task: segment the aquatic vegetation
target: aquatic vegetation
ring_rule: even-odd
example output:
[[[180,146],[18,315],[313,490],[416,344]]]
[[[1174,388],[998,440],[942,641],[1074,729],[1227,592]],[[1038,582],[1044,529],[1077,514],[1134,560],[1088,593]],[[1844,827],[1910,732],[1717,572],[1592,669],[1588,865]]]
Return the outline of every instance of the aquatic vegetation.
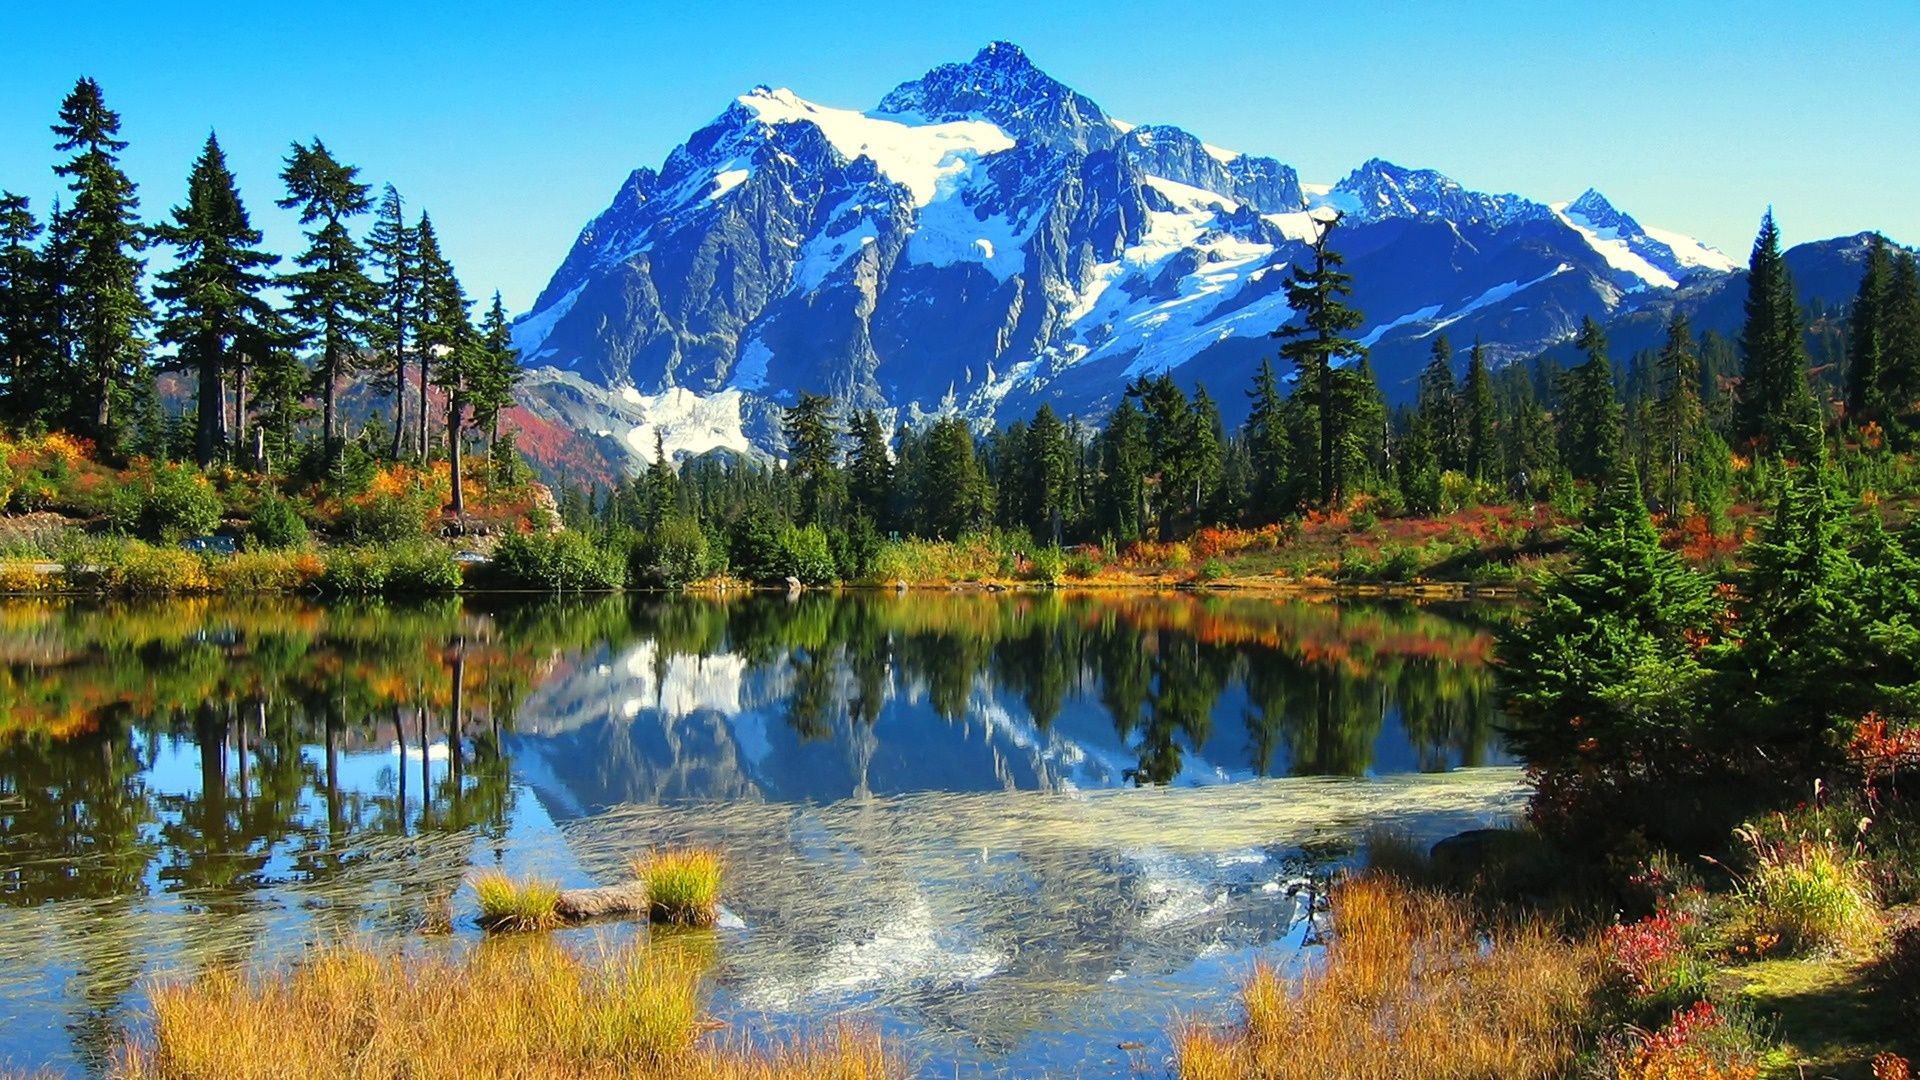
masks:
[[[359,946],[324,949],[292,968],[253,981],[229,969],[215,969],[189,982],[160,986],[152,993],[152,1034],[127,1043],[110,1073],[119,1080],[213,1080],[319,1076],[440,1080],[504,1076],[543,1078],[768,1078],[863,1080],[898,1075],[899,1067],[877,1035],[849,1029],[764,1050],[714,1045],[702,1038],[701,963],[687,950],[634,948],[602,956],[581,957],[549,941],[521,947],[482,946],[457,957],[384,955]]]
[[[1500,928],[1483,935],[1463,900],[1368,874],[1337,885],[1331,899],[1334,931],[1322,964],[1305,974],[1296,988],[1272,968],[1259,968],[1242,989],[1243,1022],[1227,1030],[1191,1025],[1177,1035],[1178,1073],[1184,1080],[1294,1076],[1306,1061],[1320,1077],[1524,1078],[1566,1075],[1579,1049],[1579,1021],[1601,974],[1595,949],[1559,941],[1539,927]]]
[[[492,932],[525,932],[543,930],[559,925],[561,919],[557,909],[560,891],[556,884],[542,879],[516,879],[499,871],[490,871],[475,876],[468,882],[478,901],[480,924]]]
[[[685,848],[651,852],[635,860],[633,867],[636,876],[647,888],[651,919],[659,922],[705,927],[714,925],[718,918],[718,900],[725,864],[718,852],[709,849]]]

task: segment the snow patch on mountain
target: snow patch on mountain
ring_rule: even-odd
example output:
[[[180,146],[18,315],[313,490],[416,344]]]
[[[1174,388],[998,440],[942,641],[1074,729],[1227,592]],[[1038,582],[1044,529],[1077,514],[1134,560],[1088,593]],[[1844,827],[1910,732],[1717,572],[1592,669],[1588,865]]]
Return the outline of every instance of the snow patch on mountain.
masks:
[[[1647,235],[1667,246],[1682,265],[1717,272],[1729,272],[1743,268],[1744,264],[1713,247],[1684,234],[1651,226],[1641,226]]]
[[[546,309],[525,316],[511,325],[510,336],[514,348],[520,352],[522,365],[532,366],[551,355],[553,351],[541,348],[554,325],[572,309],[588,282],[583,280]]]
[[[658,394],[644,395],[630,386],[619,391],[623,402],[637,408],[642,421],[621,437],[636,454],[647,458],[653,454],[657,434],[668,457],[677,460],[721,448],[746,453],[750,445],[742,424],[742,391],[730,388],[705,397],[682,387],[667,387]]]
[[[863,156],[870,158],[887,178],[908,188],[917,206],[926,206],[940,193],[942,180],[968,171],[981,157],[1013,148],[1016,142],[997,126],[984,120],[963,120],[929,123],[911,117],[870,115],[862,112],[825,107],[798,97],[787,89],[755,91],[736,100],[766,124],[811,123],[848,161]]]

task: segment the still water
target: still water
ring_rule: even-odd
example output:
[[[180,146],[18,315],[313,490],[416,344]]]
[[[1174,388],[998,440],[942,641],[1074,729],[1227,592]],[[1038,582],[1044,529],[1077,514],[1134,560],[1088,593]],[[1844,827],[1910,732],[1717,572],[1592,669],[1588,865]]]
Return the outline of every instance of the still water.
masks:
[[[854,1014],[892,1034],[929,1075],[1163,1072],[1175,1016],[1227,1014],[1233,984],[1257,961],[1297,966],[1305,926],[1282,884],[1313,862],[1340,859],[1370,826],[1433,838],[1513,813],[1520,783],[1495,738],[1488,611],[1190,595],[936,594],[735,598],[631,597],[528,603],[499,598],[404,606],[205,601],[123,606],[0,604],[0,1064],[84,1075],[140,1027],[143,989],[215,963],[282,963],[310,942],[359,937],[413,950],[473,947],[467,875],[493,865],[582,885],[617,879],[627,857],[654,845],[718,844],[730,858],[726,923],[716,934],[711,1011],[740,1030],[803,1031]],[[456,934],[423,939],[421,914],[452,896]],[[646,930],[615,924],[566,931],[583,944]]]

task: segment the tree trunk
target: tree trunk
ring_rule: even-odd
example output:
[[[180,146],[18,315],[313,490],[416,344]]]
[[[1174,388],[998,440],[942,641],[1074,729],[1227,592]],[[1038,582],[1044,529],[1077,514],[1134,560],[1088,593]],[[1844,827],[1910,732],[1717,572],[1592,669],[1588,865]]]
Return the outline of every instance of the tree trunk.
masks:
[[[323,409],[322,410],[323,446],[329,473],[340,460],[340,446],[336,434],[336,412],[337,356],[331,345],[326,350],[321,367]]]
[[[241,364],[236,364],[234,370],[234,389],[232,423],[232,444],[235,448],[236,458],[244,453],[248,443],[248,435],[246,418],[246,368]]]
[[[464,514],[464,503],[462,485],[461,413],[464,407],[456,394],[450,394],[447,429],[452,495],[451,509],[456,516]]]
[[[406,403],[408,387],[407,378],[407,367],[404,350],[396,350],[395,361],[394,405],[395,411],[391,457],[396,461],[401,458],[404,447],[404,439],[407,429],[406,418],[407,414]]]
[[[419,363],[419,387],[418,446],[421,462],[425,462],[429,454],[429,421],[431,413],[429,406],[429,386],[430,350],[422,349]]]
[[[202,358],[198,365],[198,399],[196,423],[196,463],[203,469],[212,465],[224,441],[225,397],[222,363],[217,357]]]

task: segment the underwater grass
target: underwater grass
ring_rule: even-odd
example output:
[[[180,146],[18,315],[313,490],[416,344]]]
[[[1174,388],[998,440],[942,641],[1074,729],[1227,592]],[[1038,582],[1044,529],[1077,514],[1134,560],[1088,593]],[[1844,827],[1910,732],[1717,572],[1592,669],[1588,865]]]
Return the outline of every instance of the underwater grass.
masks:
[[[715,850],[700,848],[680,848],[650,852],[634,860],[633,872],[647,888],[650,918],[655,922],[710,928],[718,921],[719,893],[724,873],[724,860]]]
[[[462,1080],[507,1076],[526,1078],[767,1078],[863,1080],[900,1074],[878,1036],[849,1028],[764,1050],[711,1043],[701,1035],[713,1027],[700,1012],[700,988],[704,967],[689,951],[636,948],[584,959],[548,939],[488,942],[458,958],[389,955],[352,945],[322,949],[295,967],[253,981],[225,968],[153,990],[151,1032],[125,1044],[109,1073],[118,1080],[259,1080],[322,1076],[372,1080]]]
[[[1178,1075],[1185,1080],[1217,1080],[1311,1075],[1328,1078],[1437,1078],[1499,1077],[1514,1080],[1570,1074],[1579,1051],[1579,1020],[1598,979],[1598,957],[1593,948],[1563,943],[1541,928],[1481,930],[1463,901],[1439,892],[1413,888],[1385,875],[1366,875],[1337,884],[1330,899],[1335,929],[1322,964],[1296,984],[1263,965],[1242,988],[1243,1021],[1229,1029],[1191,1025],[1177,1033]]]
[[[479,907],[478,921],[487,930],[497,932],[528,932],[549,929],[560,924],[561,919],[557,909],[560,893],[558,886],[543,879],[516,879],[496,870],[474,876],[469,883],[477,899]]]

